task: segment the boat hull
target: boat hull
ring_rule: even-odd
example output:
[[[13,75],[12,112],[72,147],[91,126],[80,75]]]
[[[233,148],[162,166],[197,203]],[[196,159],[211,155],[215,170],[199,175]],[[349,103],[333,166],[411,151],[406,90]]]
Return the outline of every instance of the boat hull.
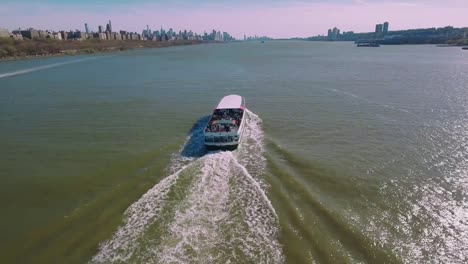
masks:
[[[222,145],[224,146],[218,145],[209,145],[205,144],[205,146],[206,150],[211,151],[221,150],[222,151],[232,151],[237,149],[238,148],[238,144],[232,145]]]

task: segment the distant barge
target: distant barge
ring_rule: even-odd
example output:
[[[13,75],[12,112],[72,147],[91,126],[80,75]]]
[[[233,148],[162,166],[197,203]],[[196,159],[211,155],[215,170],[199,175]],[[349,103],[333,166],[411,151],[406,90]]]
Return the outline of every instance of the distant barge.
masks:
[[[357,43],[357,47],[380,47],[380,45],[378,43],[374,42],[360,42],[362,43]]]

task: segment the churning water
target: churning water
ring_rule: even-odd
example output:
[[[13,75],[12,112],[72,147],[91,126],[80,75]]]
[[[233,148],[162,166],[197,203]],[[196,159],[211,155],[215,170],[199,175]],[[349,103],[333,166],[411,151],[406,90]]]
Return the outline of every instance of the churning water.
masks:
[[[283,259],[281,247],[278,241],[279,231],[278,217],[270,201],[265,193],[265,182],[263,178],[266,163],[263,153],[263,133],[261,127],[261,119],[253,113],[246,110],[246,127],[243,141],[237,150],[230,152],[221,151],[205,153],[202,137],[206,122],[200,122],[196,124],[181,152],[173,157],[171,167],[172,174],[163,179],[126,210],[124,223],[110,240],[103,243],[99,252],[91,262],[96,263],[124,263],[129,262],[152,263],[186,263],[190,262],[233,263],[243,262],[247,260],[257,263],[279,263]],[[189,152],[192,156],[183,156]]]
[[[138,50],[107,55],[80,56],[0,63],[0,263],[372,263],[468,263],[468,88],[468,53],[458,49],[429,46],[385,46],[374,49],[357,48],[351,43],[328,43],[297,41],[273,41],[262,44],[253,42]],[[246,138],[234,152],[207,152],[202,143],[202,130],[214,105],[227,93],[245,96],[248,111]]]

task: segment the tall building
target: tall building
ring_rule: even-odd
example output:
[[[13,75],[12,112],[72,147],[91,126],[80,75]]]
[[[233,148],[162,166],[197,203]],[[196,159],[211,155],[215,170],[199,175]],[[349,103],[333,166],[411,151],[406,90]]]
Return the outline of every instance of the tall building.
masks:
[[[384,22],[383,27],[383,33],[386,34],[388,33],[389,29],[389,22]]]
[[[379,34],[383,32],[383,25],[381,24],[376,24],[375,31],[376,34]]]
[[[340,34],[340,30],[338,28],[334,27],[333,29],[329,29],[327,35],[328,40],[337,40],[339,38]]]
[[[11,37],[10,36],[10,34],[8,30],[6,29],[0,28],[0,37],[7,38]]]
[[[335,27],[334,26],[332,33],[333,31],[333,37],[336,37],[337,35],[338,29]]]
[[[99,33],[103,33],[103,27],[102,26],[98,26],[98,31]]]
[[[108,32],[110,32],[111,34],[112,30],[111,19],[110,21],[109,19],[108,28]]]
[[[89,34],[89,30],[88,25],[89,24],[85,23],[85,30],[86,34]]]

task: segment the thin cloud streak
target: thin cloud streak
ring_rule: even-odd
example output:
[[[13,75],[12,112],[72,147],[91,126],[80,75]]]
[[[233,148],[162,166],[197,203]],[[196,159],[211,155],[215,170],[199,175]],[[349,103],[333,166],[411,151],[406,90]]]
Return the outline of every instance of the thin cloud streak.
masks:
[[[105,25],[108,19],[112,20],[113,28],[140,32],[148,23],[154,31],[160,27],[179,29],[191,29],[199,33],[213,29],[224,30],[238,37],[249,35],[267,35],[273,37],[305,37],[320,34],[325,34],[328,28],[336,26],[345,31],[366,32],[373,31],[375,24],[385,21],[390,21],[391,30],[427,27],[437,27],[449,25],[460,27],[468,26],[468,4],[455,0],[452,5],[441,5],[431,1],[382,1],[375,3],[359,0],[359,4],[352,0],[345,4],[336,3],[332,4],[320,3],[293,2],[288,5],[284,4],[277,4],[266,7],[258,4],[252,6],[236,7],[219,4],[212,4],[197,8],[184,8],[168,7],[158,4],[142,4],[136,5],[120,4],[105,8],[98,6],[94,9],[89,6],[80,7],[76,6],[40,5],[36,7],[28,7],[35,13],[28,13],[20,12],[25,6],[21,4],[10,4],[0,10],[0,26],[5,26],[10,29],[31,27],[58,30],[62,29],[66,30],[83,29],[85,21],[96,31],[98,25]]]

